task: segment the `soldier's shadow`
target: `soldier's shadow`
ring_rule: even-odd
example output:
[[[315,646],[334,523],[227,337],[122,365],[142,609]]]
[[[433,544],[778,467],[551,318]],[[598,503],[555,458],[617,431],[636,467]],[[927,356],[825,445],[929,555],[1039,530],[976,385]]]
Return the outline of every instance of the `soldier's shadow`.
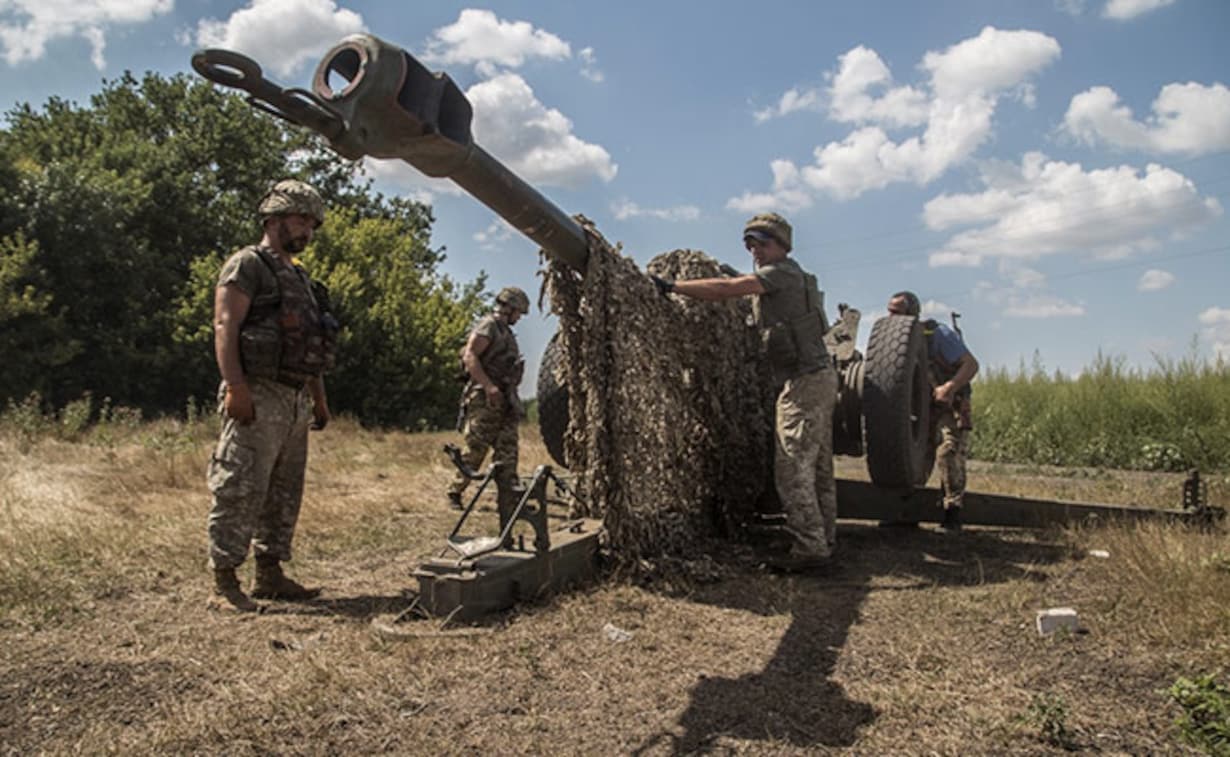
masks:
[[[1017,539],[1005,540],[993,531],[967,531],[956,538],[921,529],[886,529],[842,522],[839,533],[839,566],[828,576],[775,576],[749,571],[732,580],[700,588],[690,599],[766,615],[790,613],[791,622],[764,670],[735,678],[705,677],[692,690],[691,699],[674,732],[657,734],[643,743],[636,753],[700,754],[718,748],[720,739],[784,742],[800,748],[850,746],[857,740],[859,730],[879,716],[873,705],[852,699],[832,676],[851,627],[859,620],[861,605],[871,591],[912,591],[940,585],[977,585],[1014,580],[1045,580],[1044,574],[1031,567],[1057,561],[1067,554],[1062,546]]]
[[[267,605],[262,613],[268,615],[292,615],[344,617],[362,621],[385,615],[396,615],[410,606],[413,600],[402,594],[390,595],[361,595],[349,597],[331,597],[327,595],[318,598],[299,602],[274,602]]]

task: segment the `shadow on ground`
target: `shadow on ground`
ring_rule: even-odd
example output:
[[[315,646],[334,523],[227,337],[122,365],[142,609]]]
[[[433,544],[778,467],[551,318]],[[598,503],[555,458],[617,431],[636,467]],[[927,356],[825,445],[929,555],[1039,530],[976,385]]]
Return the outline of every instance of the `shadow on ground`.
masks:
[[[913,591],[940,586],[970,586],[1018,580],[1044,580],[1045,575],[1032,566],[1054,563],[1068,554],[1063,546],[1036,542],[1021,534],[977,529],[953,537],[918,528],[889,528],[843,523],[839,535],[838,567],[825,576],[772,576],[747,569],[734,579],[698,589],[691,600],[763,614],[789,613],[793,619],[767,666],[760,672],[735,678],[710,677],[698,681],[676,731],[656,734],[640,745],[634,753],[701,753],[714,750],[722,738],[791,745],[801,748],[851,746],[861,730],[879,716],[873,705],[851,699],[832,676],[851,627],[858,621],[862,603],[871,591]]]

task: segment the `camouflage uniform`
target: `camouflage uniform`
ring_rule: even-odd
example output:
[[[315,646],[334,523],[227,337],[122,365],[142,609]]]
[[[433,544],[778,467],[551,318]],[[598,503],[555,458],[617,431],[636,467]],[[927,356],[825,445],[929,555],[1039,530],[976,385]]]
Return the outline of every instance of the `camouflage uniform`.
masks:
[[[237,568],[245,559],[251,542],[256,556],[270,555],[283,562],[291,559],[291,544],[301,504],[308,445],[308,428],[313,416],[308,391],[266,379],[249,378],[256,415],[252,423],[243,425],[230,418],[225,419],[221,436],[208,468],[208,483],[213,496],[213,505],[208,518],[211,565],[215,568]]]
[[[219,412],[224,416],[223,430],[208,467],[207,480],[214,499],[208,518],[211,566],[217,569],[233,568],[244,562],[251,542],[257,557],[269,556],[285,562],[291,558],[291,544],[300,508],[307,455],[308,429],[313,417],[311,400],[302,375],[259,376],[249,364],[247,382],[251,390],[255,415],[251,424],[241,424],[222,413],[221,400],[226,385],[219,388]],[[263,307],[268,321],[266,301],[283,299],[315,303],[307,277],[299,271],[281,271],[279,262],[261,258],[265,252],[249,246],[233,254],[223,266],[217,286],[235,285],[253,300],[245,325],[258,320]],[[257,338],[263,338],[269,328],[254,328]],[[286,291],[299,285],[304,291]]]
[[[966,462],[972,425],[970,415],[971,386],[967,385],[958,390],[950,405],[934,404],[931,410],[935,432],[939,439],[936,455],[936,465],[939,470],[945,510],[962,506],[966,485]],[[961,336],[947,326],[934,320],[923,321],[927,341],[932,384],[938,386],[956,375],[958,361],[969,351]]]
[[[766,292],[753,300],[754,317],[766,341],[767,356],[776,382],[780,387],[775,404],[775,443],[774,480],[786,517],[786,528],[793,538],[791,556],[803,558],[827,558],[835,548],[837,507],[832,454],[832,415],[837,396],[836,375],[821,338],[827,327],[822,299],[813,276],[805,272],[794,260],[788,258],[756,268],[755,274]]]
[[[462,456],[468,466],[476,471],[480,468],[488,450],[492,450],[492,463],[500,465],[495,478],[499,492],[511,492],[518,483],[518,425],[522,416],[518,394],[522,360],[514,333],[510,326],[489,314],[475,327],[474,332],[489,339],[488,346],[478,358],[483,370],[502,390],[504,401],[500,408],[491,408],[483,387],[472,380],[468,382],[462,397],[462,425],[465,449]],[[449,488],[450,495],[461,496],[469,482],[459,470]]]

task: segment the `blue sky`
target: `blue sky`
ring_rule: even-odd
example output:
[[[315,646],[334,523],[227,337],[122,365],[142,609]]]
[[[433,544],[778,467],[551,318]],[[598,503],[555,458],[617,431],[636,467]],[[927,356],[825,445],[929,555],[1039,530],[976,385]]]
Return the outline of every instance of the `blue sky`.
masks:
[[[322,53],[347,34],[364,30],[401,46],[458,81],[475,105],[475,140],[570,213],[584,213],[640,263],[676,247],[700,249],[745,271],[751,263],[739,239],[744,219],[761,210],[777,209],[794,223],[796,258],[820,277],[831,314],[841,301],[864,311],[863,341],[892,291],[913,288],[937,318],[958,310],[968,343],[984,365],[1015,368],[1038,353],[1045,367],[1076,373],[1100,352],[1146,368],[1159,357],[1230,355],[1230,88],[1230,57],[1225,47],[1230,5],[1222,0],[1061,0],[894,2],[507,2],[489,4],[260,0],[242,3],[195,0],[0,0],[0,105],[41,104],[52,96],[81,101],[124,71],[188,72],[192,50],[209,44],[247,52],[284,86],[306,86]],[[420,197],[435,207],[434,243],[448,248],[447,273],[468,280],[484,269],[494,289],[511,283],[537,293],[536,247],[446,182],[427,180],[405,164],[384,161],[368,165],[382,192]],[[518,326],[524,350],[535,359],[555,325],[535,312]]]

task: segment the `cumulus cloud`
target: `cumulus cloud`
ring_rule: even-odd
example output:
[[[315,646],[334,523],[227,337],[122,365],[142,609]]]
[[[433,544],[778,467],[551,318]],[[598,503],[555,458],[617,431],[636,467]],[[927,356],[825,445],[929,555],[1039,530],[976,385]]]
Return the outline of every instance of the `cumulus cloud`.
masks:
[[[832,77],[829,118],[862,125],[843,139],[814,148],[812,165],[774,168],[774,190],[763,193],[748,192],[728,202],[728,207],[742,208],[748,206],[807,207],[798,193],[823,193],[838,199],[853,199],[862,193],[900,182],[929,183],[969,157],[992,135],[995,109],[1003,98],[1014,98],[1030,105],[1034,96],[1028,80],[1059,57],[1061,47],[1052,37],[1030,30],[1005,31],[986,26],[977,37],[968,38],[940,52],[927,52],[919,66],[929,77],[924,89],[893,85],[888,69],[875,52],[860,46],[841,56],[838,70]],[[896,142],[885,130],[907,126],[922,127],[923,132]],[[792,181],[779,182],[781,175],[790,175]]]
[[[1105,17],[1117,20],[1128,20],[1157,9],[1173,4],[1176,0],[1108,0],[1102,13]]]
[[[38,60],[44,57],[47,43],[60,38],[83,37],[91,46],[91,62],[99,70],[105,68],[106,32],[115,27],[142,23],[172,10],[174,0],[81,0],[77,2],[49,2],[37,0],[2,0],[0,4],[0,54],[9,65]]]
[[[1051,254],[1080,252],[1107,257],[1122,257],[1157,244],[1157,237],[1181,235],[1222,215],[1223,209],[1214,197],[1202,197],[1193,183],[1179,172],[1151,163],[1142,172],[1128,166],[1086,171],[1078,164],[1050,160],[1040,153],[1028,153],[1014,173],[999,165],[982,176],[986,190],[977,194],[941,195],[926,203],[923,214],[925,225],[940,232],[960,226],[977,227],[957,233],[929,258],[932,266],[977,265],[989,258],[1033,259]]]
[[[746,192],[742,195],[727,201],[726,208],[750,214],[770,211],[793,212],[811,207],[813,201],[811,195],[803,184],[799,170],[791,161],[779,159],[771,162],[770,168],[774,178],[772,191],[763,193]]]
[[[859,46],[839,57],[839,70],[833,75],[830,90],[830,115],[836,121],[857,123],[876,123],[891,127],[917,126],[926,123],[929,109],[928,98],[924,92],[909,86],[894,86],[890,71],[877,53],[863,46]],[[884,90],[878,96],[871,93],[877,90]]]
[[[502,219],[497,217],[488,227],[481,231],[475,232],[472,236],[482,249],[487,250],[497,249],[514,235],[515,229]]]
[[[1155,269],[1149,269],[1143,273],[1137,284],[1138,291],[1159,291],[1167,288],[1173,284],[1176,276],[1166,271]]]
[[[1038,319],[1046,319],[1060,317],[1070,317],[1083,316],[1086,312],[1083,305],[1069,302],[1053,295],[1044,294],[1025,297],[1011,297],[1003,309],[1003,316],[1008,317]]]
[[[804,89],[792,88],[783,94],[776,105],[771,106],[755,111],[752,116],[757,123],[763,123],[774,118],[784,116],[797,111],[817,111],[821,109],[822,103],[821,93],[816,89]]]
[[[645,217],[668,221],[694,221],[700,217],[700,210],[696,206],[684,205],[665,208],[643,208],[636,203],[626,199],[622,199],[612,204],[611,209],[617,220],[621,221]]]
[[[568,59],[571,55],[571,45],[554,34],[537,28],[525,21],[506,21],[499,18],[491,10],[463,9],[455,23],[435,30],[422,57],[424,61],[443,65],[456,64],[486,66],[520,67],[531,58],[554,60]]]
[[[1230,360],[1230,308],[1210,307],[1201,313],[1198,318],[1199,322],[1203,326],[1202,333],[1204,337],[1210,344],[1214,354],[1223,359]]]
[[[1152,114],[1143,120],[1136,119],[1130,108],[1122,104],[1118,95],[1113,89],[1103,86],[1094,87],[1072,98],[1061,129],[1081,141],[1091,144],[1103,143],[1122,148],[1164,153],[1205,154],[1230,149],[1230,89],[1218,82],[1207,86],[1195,82],[1166,84],[1152,104]]]
[[[281,76],[289,76],[306,62],[317,60],[342,37],[365,29],[362,17],[353,11],[340,8],[334,0],[252,0],[248,5],[236,11],[225,20],[203,19],[198,24],[195,36],[196,43],[203,47],[224,47],[252,56]]]
[[[605,77],[604,73],[597,67],[597,62],[596,55],[592,47],[586,47],[579,51],[578,56],[582,62],[581,75],[595,83],[600,83],[604,81]]]
[[[573,123],[557,110],[549,108],[539,101],[526,81],[516,73],[505,72],[473,86],[465,94],[474,107],[473,133],[477,142],[530,183],[568,187],[576,187],[595,177],[609,183],[619,169],[603,147],[581,140],[572,133]]]

